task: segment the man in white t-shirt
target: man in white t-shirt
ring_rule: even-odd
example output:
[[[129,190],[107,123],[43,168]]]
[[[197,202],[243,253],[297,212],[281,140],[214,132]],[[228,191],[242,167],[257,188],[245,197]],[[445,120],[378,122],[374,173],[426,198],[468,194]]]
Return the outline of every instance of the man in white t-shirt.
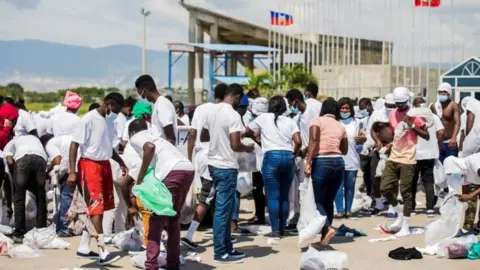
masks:
[[[412,211],[415,210],[416,202],[417,183],[420,175],[425,189],[426,197],[426,212],[427,216],[432,217],[435,215],[434,208],[435,204],[434,177],[433,172],[436,160],[438,159],[440,154],[439,150],[443,143],[443,138],[445,130],[441,120],[438,116],[432,113],[433,122],[427,129],[430,135],[430,139],[427,141],[420,137],[418,139],[416,157],[417,161],[414,176],[412,182]],[[426,107],[425,100],[421,97],[417,97],[413,102],[413,106],[418,108],[421,107]]]
[[[313,83],[310,83],[306,85],[304,97],[306,105],[311,108],[316,116],[319,116],[321,111],[322,106],[322,102],[318,101],[317,98],[319,90],[319,88],[317,84]]]
[[[124,151],[123,150],[123,146],[121,144],[122,138],[127,121],[131,118],[133,108],[137,101],[137,100],[132,97],[128,97],[125,101],[125,105],[121,113],[119,113],[114,122],[115,130],[115,137],[113,141],[113,147],[120,152]]]
[[[107,95],[99,108],[91,111],[84,115],[80,123],[72,136],[72,142],[70,147],[69,160],[69,171],[68,182],[73,188],[77,183],[77,178],[83,191],[83,195],[88,206],[88,214],[98,234],[97,240],[99,249],[99,254],[92,252],[89,247],[90,235],[85,231],[83,232],[79,247],[77,251],[77,257],[88,258],[99,258],[98,263],[101,265],[107,265],[112,263],[120,258],[109,253],[105,247],[105,243],[102,224],[104,212],[114,208],[113,179],[110,158],[116,161],[120,166],[123,172],[123,175],[127,175],[128,171],[123,161],[118,154],[113,148],[114,128],[114,120],[125,104],[125,100],[121,94],[116,92],[112,92]],[[80,147],[80,158],[78,164],[78,177],[75,171],[77,156],[77,151]]]
[[[72,202],[75,189],[69,186],[67,182],[67,179],[69,171],[69,152],[72,139],[72,135],[65,135],[54,137],[50,134],[46,134],[40,138],[48,157],[48,161],[52,169],[50,173],[52,185],[56,185],[60,187],[60,198],[58,206],[58,218],[56,222],[56,231],[58,236],[63,237],[68,237],[73,236],[67,226],[67,214]]]
[[[15,136],[32,135],[39,137],[38,136],[36,125],[33,116],[29,113],[23,108],[18,107],[19,105],[17,104],[19,115],[17,122],[14,128]]]
[[[198,133],[202,131],[205,121],[206,116],[214,106],[216,104],[222,102],[225,96],[226,84],[218,84],[214,90],[214,103],[205,103],[198,106],[194,112],[188,139],[188,147],[187,149],[188,159],[193,162],[193,153],[195,150],[195,160],[194,162],[196,171],[200,176],[202,184],[201,190],[193,219],[185,236],[181,239],[181,243],[188,248],[193,250],[199,247],[193,241],[193,236],[208,210],[214,201],[214,193],[212,179],[208,170],[208,156],[209,142],[200,142],[200,137]]]
[[[72,135],[80,121],[80,117],[76,114],[80,108],[82,104],[82,98],[76,93],[69,91],[67,91],[65,95],[64,101],[63,103],[66,108],[66,111],[55,114],[50,118],[53,124],[53,135],[55,136]]]
[[[184,109],[184,104],[180,101],[178,100],[173,102],[174,107],[177,115],[178,120],[180,120],[183,124],[185,126],[190,126],[190,121],[188,115],[189,114],[185,114]]]
[[[231,240],[231,226],[238,173],[238,157],[237,152],[250,152],[254,150],[253,144],[247,146],[241,143],[241,133],[244,129],[240,114],[233,108],[239,106],[240,101],[243,97],[243,90],[241,86],[237,84],[233,84],[226,87],[224,100],[221,103],[214,105],[205,117],[205,121],[200,138],[201,142],[209,142],[208,161],[208,166],[216,194],[213,230],[214,238],[214,260],[218,263],[241,263],[245,254],[233,250],[233,246]]]
[[[173,200],[173,207],[177,214],[173,217],[161,216],[152,213],[149,222],[149,231],[145,265],[146,269],[159,269],[158,258],[160,254],[160,246],[162,231],[165,227],[168,234],[167,254],[166,263],[169,269],[179,269],[180,265],[180,214],[194,177],[195,172],[193,164],[173,145],[164,139],[156,137],[147,129],[147,123],[143,120],[134,120],[129,127],[130,143],[135,151],[142,157],[142,164],[137,179],[137,185],[141,185],[149,167],[153,167],[155,178],[163,183],[170,192]]]
[[[171,142],[173,145],[177,145],[176,138],[178,133],[177,124],[177,117],[174,106],[170,100],[162,96],[158,91],[155,83],[153,79],[150,75],[142,75],[136,80],[135,85],[138,94],[145,100],[145,99],[152,103],[152,118],[151,122],[152,126],[152,133]]]
[[[26,232],[25,217],[25,203],[27,188],[34,193],[36,199],[37,209],[36,228],[44,228],[47,224],[47,209],[45,185],[46,175],[46,163],[47,157],[44,149],[38,137],[29,134],[15,137],[6,145],[3,151],[4,156],[7,160],[7,164],[14,180],[14,206],[15,228],[13,234],[15,242],[21,242],[23,236]]]

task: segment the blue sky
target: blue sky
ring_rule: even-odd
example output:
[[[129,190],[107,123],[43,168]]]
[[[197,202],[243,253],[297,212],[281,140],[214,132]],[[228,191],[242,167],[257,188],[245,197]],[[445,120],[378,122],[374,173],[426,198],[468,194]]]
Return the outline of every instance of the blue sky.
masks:
[[[148,47],[152,49],[166,50],[165,42],[187,40],[188,13],[179,5],[177,0],[10,0],[1,0],[0,5],[0,37],[7,40],[16,39],[36,39],[94,47],[116,44],[130,44],[142,46],[142,19],[139,11],[142,6],[151,10],[152,14],[148,19]],[[423,63],[427,58],[426,53],[428,46],[428,9],[416,9],[412,19],[412,0],[249,0],[185,0],[185,2],[207,8],[261,25],[268,26],[270,8],[294,14],[295,25],[285,30],[290,33],[311,32],[323,32],[377,39],[392,40],[402,49],[395,52],[394,58],[398,61],[412,61],[411,56],[415,50],[415,61],[419,61],[421,54]],[[430,33],[431,61],[451,62],[453,41],[453,58],[458,62],[463,55],[467,56],[480,53],[480,0],[455,0],[455,5],[451,7],[451,0],[442,0],[442,8],[432,10]],[[391,4],[393,15],[389,12]],[[454,21],[452,32],[452,17]]]

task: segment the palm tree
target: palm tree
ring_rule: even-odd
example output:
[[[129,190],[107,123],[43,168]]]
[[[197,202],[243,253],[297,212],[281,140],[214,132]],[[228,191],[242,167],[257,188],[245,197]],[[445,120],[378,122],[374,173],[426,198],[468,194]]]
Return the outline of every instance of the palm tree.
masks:
[[[249,79],[249,81],[247,85],[245,85],[246,90],[247,89],[257,89],[261,90],[265,89],[269,89],[273,87],[273,80],[271,75],[267,72],[263,72],[259,74],[255,74],[253,70],[249,69],[246,69],[246,74]]]
[[[287,66],[283,66],[280,71],[281,79],[279,83],[282,89],[301,88],[305,88],[307,84],[313,82],[317,82],[317,79],[310,73],[305,69],[303,63],[297,63],[291,67]]]

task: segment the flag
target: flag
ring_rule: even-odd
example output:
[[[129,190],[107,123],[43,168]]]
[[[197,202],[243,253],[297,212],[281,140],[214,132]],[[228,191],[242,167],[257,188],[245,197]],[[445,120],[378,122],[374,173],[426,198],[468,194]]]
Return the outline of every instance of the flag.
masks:
[[[282,26],[289,26],[293,24],[293,16],[290,14],[283,13],[274,11],[270,11],[270,13],[271,25]]]
[[[441,0],[415,0],[415,6],[418,7],[439,7],[441,3]]]

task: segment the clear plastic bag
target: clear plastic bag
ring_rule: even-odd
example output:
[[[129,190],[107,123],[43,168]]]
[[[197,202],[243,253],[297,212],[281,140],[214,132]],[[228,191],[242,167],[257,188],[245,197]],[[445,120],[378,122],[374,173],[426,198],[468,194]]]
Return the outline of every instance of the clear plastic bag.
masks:
[[[302,255],[300,263],[300,268],[304,270],[327,270],[327,269],[319,257],[317,256],[319,252],[314,248],[311,247]]]
[[[146,250],[132,257],[131,260],[133,266],[141,269],[145,269],[146,254]],[[160,267],[161,267],[165,266],[167,262],[166,261],[167,253],[163,252],[162,251],[158,257],[158,263]],[[186,263],[186,259],[182,256],[180,256],[180,265],[184,265]]]
[[[186,197],[185,202],[183,206],[181,211],[180,222],[182,224],[190,224],[192,221],[195,213],[196,205],[196,184],[194,183],[198,182],[194,180],[191,184],[189,191]],[[197,178],[199,174],[195,174],[196,179]]]
[[[143,243],[143,237],[142,233],[135,228],[132,228],[132,229],[122,232],[114,236],[112,240],[115,246],[121,250],[124,251],[136,251],[140,250]]]
[[[23,245],[18,245],[14,246],[8,250],[8,255],[12,258],[24,259],[31,258],[35,258],[41,256],[40,250],[38,249],[25,244],[21,244]]]
[[[326,217],[321,215],[316,209],[315,198],[313,188],[313,184],[311,178],[306,178],[304,182],[300,184],[300,216],[297,225],[298,232],[299,232],[297,245],[300,247],[306,246],[315,240],[325,223]]]
[[[435,165],[433,170],[435,185],[436,185],[441,188],[445,188],[447,187],[445,170],[444,169],[443,165],[438,159],[435,161]]]
[[[304,270],[313,270],[342,269],[346,269],[348,266],[348,258],[346,253],[337,251],[318,251],[314,248],[310,247],[302,256],[300,263],[300,268]]]
[[[237,188],[236,186],[237,191],[242,195],[240,196],[244,196],[250,193],[253,189],[253,185],[252,174],[249,172],[242,172],[238,174],[237,181]]]
[[[260,171],[261,169],[262,162],[263,158],[263,153],[261,149],[252,139],[248,138],[243,138],[242,143],[246,145],[250,144],[254,144],[254,151],[249,153],[240,153],[238,156],[239,172],[253,172]]]
[[[452,259],[461,258],[467,258],[468,252],[471,248],[473,244],[479,241],[478,237],[474,235],[469,235],[467,236],[461,237],[443,240],[439,243],[437,251],[437,257],[442,258]]]
[[[354,197],[352,205],[352,209],[351,212],[354,213],[359,211],[370,206],[372,202],[372,198],[365,193],[363,193],[357,192]]]
[[[0,233],[0,256],[9,254],[8,253],[8,250],[12,248],[14,243],[14,241],[6,236],[4,234]]]
[[[55,224],[53,224],[46,228],[33,228],[33,229],[29,231],[24,235],[23,244],[36,248],[43,249],[51,247],[52,242],[57,238]]]

